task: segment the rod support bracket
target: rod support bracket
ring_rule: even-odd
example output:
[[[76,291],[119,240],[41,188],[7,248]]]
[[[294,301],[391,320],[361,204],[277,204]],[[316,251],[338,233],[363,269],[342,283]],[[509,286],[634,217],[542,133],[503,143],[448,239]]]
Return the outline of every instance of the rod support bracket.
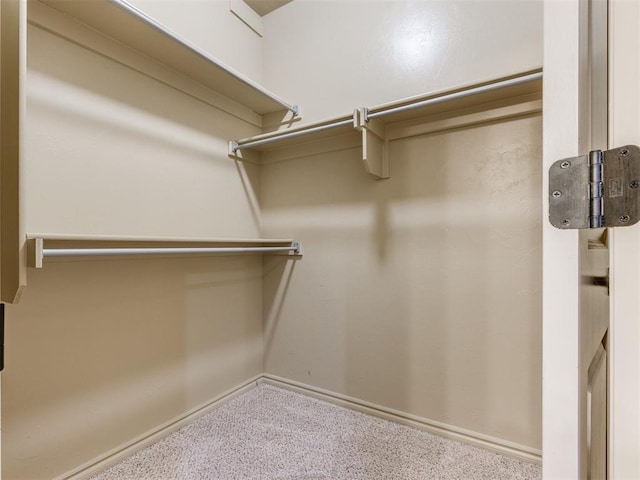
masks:
[[[355,128],[361,131],[362,139],[362,159],[367,173],[378,179],[385,179],[390,178],[389,157],[389,143],[384,122],[380,119],[370,117],[368,108],[362,106],[353,117],[358,119]]]
[[[44,238],[36,238],[34,242],[34,267],[39,269],[43,268],[44,252]]]
[[[364,106],[361,110],[362,114],[362,119],[364,123],[369,123],[369,109],[365,107]]]

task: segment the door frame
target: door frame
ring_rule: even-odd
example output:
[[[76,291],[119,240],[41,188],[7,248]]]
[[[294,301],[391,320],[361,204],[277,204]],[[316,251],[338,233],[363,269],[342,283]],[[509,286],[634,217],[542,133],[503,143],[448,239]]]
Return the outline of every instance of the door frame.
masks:
[[[548,221],[548,193],[547,172],[552,163],[559,159],[587,153],[590,134],[588,118],[589,112],[588,52],[589,20],[588,2],[580,0],[544,0],[543,188],[543,479],[578,479],[586,476],[581,457],[580,421],[582,414],[580,368],[579,287],[580,279],[577,231],[563,231],[553,228]],[[609,242],[611,257],[611,306],[608,338],[609,366],[609,478],[619,480],[640,478],[640,384],[640,252],[640,225],[609,231]],[[640,82],[640,2],[633,0],[609,0],[609,148],[631,144],[640,144],[640,92],[637,86]]]
[[[640,373],[640,247],[640,224],[631,227],[616,229],[611,232],[611,317],[609,333],[610,356],[609,385],[609,479],[640,479]],[[609,88],[610,112],[609,131],[610,147],[632,144],[640,145],[640,52],[640,2],[627,0],[609,0]]]
[[[581,470],[580,420],[581,416],[580,386],[579,271],[578,230],[558,230],[548,222],[548,170],[556,160],[586,154],[588,137],[586,133],[587,126],[581,120],[588,108],[588,85],[585,67],[587,51],[588,17],[588,4],[580,0],[545,0],[544,6],[543,49],[544,53],[543,104],[543,225],[542,230],[543,252],[543,390],[542,395],[543,441],[543,479],[579,479]]]

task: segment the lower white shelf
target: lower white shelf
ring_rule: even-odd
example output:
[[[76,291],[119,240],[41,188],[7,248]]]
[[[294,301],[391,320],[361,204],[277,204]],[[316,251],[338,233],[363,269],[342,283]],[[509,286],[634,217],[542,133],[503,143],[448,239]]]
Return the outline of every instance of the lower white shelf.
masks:
[[[196,238],[164,238],[140,237],[94,236],[46,234],[28,234],[27,238],[28,254],[28,267],[43,268],[44,258],[76,257],[147,256],[211,255],[252,254],[277,254],[298,257],[302,255],[302,246],[300,242],[287,239],[245,239],[223,238],[210,239]]]

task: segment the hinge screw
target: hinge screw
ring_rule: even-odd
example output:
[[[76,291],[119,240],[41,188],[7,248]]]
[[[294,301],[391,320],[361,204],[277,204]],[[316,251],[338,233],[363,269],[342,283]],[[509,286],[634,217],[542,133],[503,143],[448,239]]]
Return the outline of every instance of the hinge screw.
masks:
[[[637,180],[635,180],[630,183],[630,188],[635,189],[639,187],[640,186],[640,182]]]
[[[556,190],[556,192],[555,190],[552,194],[552,196],[555,198],[559,198],[562,194],[561,192]]]
[[[629,150],[625,148],[623,149],[622,149],[620,153],[622,157],[623,156],[628,156],[629,154]]]
[[[571,164],[569,161],[563,161],[560,166],[563,170],[564,169],[568,168]]]
[[[565,226],[566,227],[570,225],[570,221],[567,219],[566,219],[562,221],[562,226]]]
[[[628,215],[623,215],[619,217],[619,221],[623,223],[625,223],[629,221],[630,220],[630,216]]]

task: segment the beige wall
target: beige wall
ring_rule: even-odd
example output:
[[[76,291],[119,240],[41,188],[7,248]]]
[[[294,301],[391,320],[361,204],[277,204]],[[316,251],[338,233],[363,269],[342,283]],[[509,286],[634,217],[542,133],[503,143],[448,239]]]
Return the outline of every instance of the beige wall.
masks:
[[[541,237],[540,185],[541,123],[539,115],[399,140],[391,143],[391,179],[375,181],[364,172],[358,148],[312,155],[262,166],[262,198],[264,235],[280,236],[285,232],[304,242],[304,260],[288,266],[267,260],[265,275],[265,371],[272,374],[508,442],[536,451],[541,448]]]
[[[374,181],[363,172],[358,149],[324,153],[300,151],[300,158],[262,167],[262,209],[265,236],[288,234],[305,242],[305,258],[290,270],[267,263],[265,290],[265,372],[485,435],[535,451],[541,448],[541,382],[540,117],[533,117],[399,140],[391,143],[391,180]],[[305,122],[435,90],[532,69],[542,64],[542,1],[366,2],[296,1],[265,17],[265,84],[304,105]]]
[[[3,479],[51,479],[145,433],[261,373],[262,369],[262,340],[261,305],[262,263],[258,257],[219,258],[115,260],[47,264],[42,271],[30,271],[29,286],[20,304],[7,306],[6,347],[6,368],[3,374]]]
[[[260,170],[250,164],[236,164],[227,158],[227,141],[237,135],[250,135],[258,131],[240,120],[217,111],[205,103],[35,27],[29,26],[29,37],[27,98],[29,122],[26,134],[28,143],[26,187],[26,232],[199,237],[258,237],[260,228],[257,201],[254,190]]]
[[[526,0],[368,1],[350,1],[297,0],[264,17],[264,66],[263,80],[266,87],[303,106],[305,123],[351,112],[354,108],[390,102],[407,97],[525,71],[542,66],[542,0]]]
[[[20,304],[7,306],[6,367],[3,373],[3,479],[48,479],[58,476],[212,399],[262,372],[262,262],[259,256],[242,257],[49,262],[43,270],[29,269],[28,287]],[[32,25],[28,33],[26,213],[27,231],[31,233],[205,237],[257,237],[260,233],[258,197],[259,167],[237,164],[227,158],[227,139],[257,134],[257,128],[180,91]],[[229,23],[224,30],[209,29],[209,47],[228,44],[228,36],[243,37],[248,29],[226,10],[215,21]],[[234,44],[241,69],[245,60],[261,57],[260,44]],[[202,13],[180,8],[173,2],[173,16],[189,22]]]

